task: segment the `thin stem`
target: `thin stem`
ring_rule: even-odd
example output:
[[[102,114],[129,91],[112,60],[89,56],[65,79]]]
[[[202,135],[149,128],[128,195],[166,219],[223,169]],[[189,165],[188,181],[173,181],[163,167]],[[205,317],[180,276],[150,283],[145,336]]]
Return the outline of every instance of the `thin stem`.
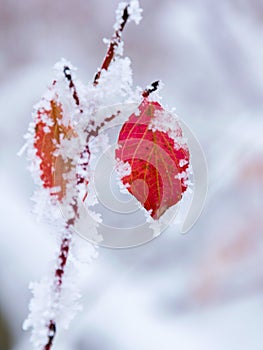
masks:
[[[69,238],[64,237],[62,240],[60,247],[60,250],[58,260],[58,266],[55,272],[56,286],[56,292],[60,294],[63,278],[64,272],[66,264],[69,251],[70,243],[71,239]]]
[[[145,98],[147,98],[150,94],[158,89],[159,85],[159,81],[156,81],[154,82],[148,87],[143,91],[142,96]]]
[[[129,5],[128,5],[124,8],[119,27],[115,32],[109,44],[107,52],[100,69],[99,69],[94,78],[94,79],[93,83],[95,87],[97,85],[103,69],[107,70],[115,55],[115,52],[117,48],[121,42],[122,33],[125,26],[127,22],[129,17],[129,13],[128,11]]]
[[[97,125],[96,129],[94,129],[90,131],[89,132],[86,139],[86,143],[88,144],[92,136],[94,137],[98,136],[99,132],[105,125],[107,123],[111,121],[116,117],[120,115],[121,111],[119,110],[117,110],[116,114],[112,114],[111,116],[107,117],[98,125]]]
[[[69,87],[72,91],[72,96],[75,101],[76,105],[79,106],[80,106],[80,103],[76,88],[76,87],[73,81],[71,71],[69,67],[68,66],[64,66],[64,68],[63,72],[65,76],[69,83]],[[83,111],[84,110],[80,109],[80,113],[83,113]]]
[[[60,247],[60,250],[58,258],[58,266],[55,271],[54,284],[54,289],[57,296],[59,297],[60,295],[63,279],[69,251],[71,239],[64,237],[62,240]],[[46,345],[45,345],[43,350],[50,350],[52,347],[54,338],[56,334],[56,324],[55,320],[51,319],[48,324],[47,327],[48,332],[47,337],[48,337]]]

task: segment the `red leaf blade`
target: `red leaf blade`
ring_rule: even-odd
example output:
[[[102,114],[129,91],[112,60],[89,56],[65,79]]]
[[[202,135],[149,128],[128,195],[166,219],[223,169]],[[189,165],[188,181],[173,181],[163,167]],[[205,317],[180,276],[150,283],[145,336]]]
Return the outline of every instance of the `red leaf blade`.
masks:
[[[118,143],[119,147],[116,151],[116,158],[123,162],[128,162],[131,169],[131,173],[122,177],[122,182],[127,188],[137,199],[151,215],[155,219],[159,219],[166,210],[180,201],[187,188],[187,171],[189,164],[189,151],[185,143],[182,142],[182,131],[177,121],[170,126],[176,138],[172,137],[167,130],[154,126],[154,122],[158,114],[158,121],[165,112],[160,104],[156,102],[150,102],[145,98],[139,107],[139,116],[132,114],[122,128],[119,135]]]

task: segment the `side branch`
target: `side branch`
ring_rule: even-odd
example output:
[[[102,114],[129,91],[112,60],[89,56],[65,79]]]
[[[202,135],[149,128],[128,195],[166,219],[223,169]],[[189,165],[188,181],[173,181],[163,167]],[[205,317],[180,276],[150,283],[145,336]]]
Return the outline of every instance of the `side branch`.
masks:
[[[106,124],[107,123],[111,121],[122,113],[121,112],[120,110],[117,110],[116,114],[112,114],[111,116],[107,117],[98,125],[97,125],[96,129],[91,129],[93,130],[89,131],[86,139],[86,144],[88,144],[90,140],[91,137],[95,137],[98,136],[99,132]]]
[[[90,158],[89,142],[91,137],[95,137],[98,136],[99,132],[105,125],[107,123],[111,121],[116,117],[120,115],[121,111],[119,110],[115,113],[117,114],[113,114],[110,116],[105,118],[96,128],[89,131],[86,139],[86,148],[81,154],[81,158],[84,158],[83,154],[87,153]],[[85,202],[86,199],[88,194],[87,191],[86,192],[83,197],[82,201]],[[84,183],[85,181],[85,180],[82,176],[79,180],[78,184],[80,183]],[[85,171],[88,164],[89,163],[84,163],[84,167],[82,164],[82,166]]]

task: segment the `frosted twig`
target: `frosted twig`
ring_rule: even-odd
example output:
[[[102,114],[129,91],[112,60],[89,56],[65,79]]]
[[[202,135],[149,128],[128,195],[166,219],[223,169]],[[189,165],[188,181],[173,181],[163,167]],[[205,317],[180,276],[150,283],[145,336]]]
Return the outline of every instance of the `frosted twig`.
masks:
[[[70,247],[71,240],[72,236],[71,229],[74,225],[76,220],[79,216],[78,212],[77,199],[74,197],[71,205],[75,214],[73,218],[69,219],[65,225],[66,233],[62,239],[58,259],[58,265],[55,271],[54,282],[54,290],[58,300],[60,297],[64,274]],[[50,350],[52,346],[54,338],[56,334],[56,320],[51,319],[47,325],[48,331],[47,335],[48,339],[46,344],[43,350]]]
[[[63,277],[70,247],[71,238],[64,237],[61,242],[59,255],[58,262],[58,266],[55,271],[54,283],[54,287],[57,298],[59,299],[63,280]],[[50,350],[52,346],[54,338],[56,334],[56,324],[55,320],[51,319],[47,325],[48,333],[47,335],[48,339],[46,345],[44,346],[44,350]]]
[[[73,81],[70,68],[68,66],[64,66],[64,70],[63,71],[65,76],[69,83],[69,88],[72,90],[73,94],[72,93],[73,99],[74,99],[77,106],[81,105],[80,104],[79,98],[77,92],[76,87]],[[80,109],[80,113],[83,113],[83,111],[84,110]]]
[[[95,87],[97,85],[103,69],[107,70],[115,55],[115,52],[121,42],[122,33],[125,26],[128,20],[129,16],[129,10],[128,12],[129,5],[127,5],[124,9],[122,14],[121,21],[119,24],[119,26],[116,30],[109,44],[107,52],[100,69],[99,69],[94,78],[94,79],[93,83]]]

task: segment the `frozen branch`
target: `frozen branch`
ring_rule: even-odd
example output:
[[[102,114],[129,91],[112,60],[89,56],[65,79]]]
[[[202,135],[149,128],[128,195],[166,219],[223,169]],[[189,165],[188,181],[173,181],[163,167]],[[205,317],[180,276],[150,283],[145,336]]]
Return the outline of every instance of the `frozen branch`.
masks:
[[[57,267],[55,271],[54,282],[54,292],[58,299],[60,299],[62,285],[63,283],[63,278],[65,271],[66,266],[69,253],[71,240],[72,236],[71,227],[73,227],[77,218],[79,217],[78,211],[77,200],[76,198],[73,198],[73,204],[71,204],[74,212],[74,217],[68,220],[65,227],[66,231],[62,239],[58,259],[58,263]],[[56,320],[51,319],[47,325],[48,329],[48,335],[47,333],[48,338],[47,342],[43,350],[50,350],[52,347],[53,341],[56,334]]]
[[[102,64],[101,67],[96,74],[93,83],[95,87],[98,83],[102,70],[107,70],[110,64],[114,58],[116,50],[119,46],[121,42],[122,33],[125,26],[128,20],[129,16],[129,10],[128,12],[129,5],[127,5],[124,9],[121,18],[121,22],[120,20],[119,26],[116,30],[109,44],[107,52]]]

